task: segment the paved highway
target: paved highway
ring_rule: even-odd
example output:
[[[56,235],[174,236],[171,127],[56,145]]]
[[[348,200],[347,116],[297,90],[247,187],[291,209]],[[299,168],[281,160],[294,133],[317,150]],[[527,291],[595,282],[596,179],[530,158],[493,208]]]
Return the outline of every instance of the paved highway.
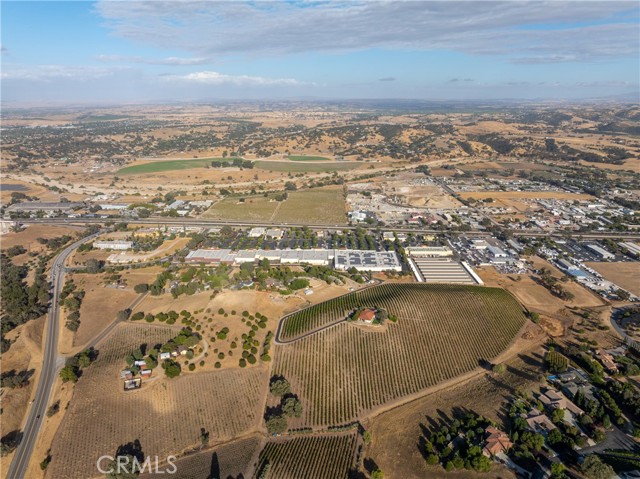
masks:
[[[313,230],[327,230],[332,231],[353,230],[359,227],[374,230],[378,229],[406,233],[435,234],[445,234],[451,232],[419,227],[400,227],[388,226],[382,227],[363,224],[352,226],[344,224],[328,225],[266,222],[210,220],[198,218],[155,218],[137,219],[115,218],[110,219],[100,218],[47,218],[45,219],[17,219],[16,221],[26,224],[32,223],[45,224],[78,224],[82,225],[95,224],[103,224],[107,222],[123,222],[135,224],[194,227],[221,227],[225,226],[240,227],[266,227],[279,228],[306,227]],[[595,239],[640,239],[640,232],[589,232],[585,233],[571,232],[544,232],[537,230],[512,230],[513,236],[534,237],[561,237],[565,235],[586,240]],[[458,234],[491,235],[486,231],[472,230]]]
[[[45,336],[45,345],[41,371],[34,399],[31,406],[23,432],[23,436],[8,470],[7,479],[25,479],[27,469],[49,401],[54,383],[60,366],[57,350],[59,330],[58,323],[60,306],[58,301],[59,293],[64,284],[64,270],[63,265],[66,259],[76,248],[98,236],[98,232],[80,240],[65,248],[54,260],[51,271],[52,296]]]

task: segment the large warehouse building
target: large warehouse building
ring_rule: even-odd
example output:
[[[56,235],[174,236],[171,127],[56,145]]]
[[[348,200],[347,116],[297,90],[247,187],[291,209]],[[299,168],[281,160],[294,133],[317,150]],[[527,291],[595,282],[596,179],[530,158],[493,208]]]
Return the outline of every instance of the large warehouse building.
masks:
[[[123,250],[127,250],[133,248],[133,241],[117,240],[100,240],[93,242],[92,247],[98,249]]]
[[[392,251],[385,251],[381,252],[365,250],[299,249],[265,250],[241,250],[234,252],[228,249],[200,249],[189,252],[184,261],[191,263],[221,263],[236,264],[251,263],[266,259],[273,263],[290,265],[303,264],[333,266],[340,270],[347,270],[353,267],[362,271],[402,271],[402,266],[396,253]]]
[[[391,270],[400,272],[402,269],[398,256],[394,251],[382,251],[384,252],[361,250],[335,250],[335,268],[341,270],[347,270],[351,268],[366,271],[386,271]]]

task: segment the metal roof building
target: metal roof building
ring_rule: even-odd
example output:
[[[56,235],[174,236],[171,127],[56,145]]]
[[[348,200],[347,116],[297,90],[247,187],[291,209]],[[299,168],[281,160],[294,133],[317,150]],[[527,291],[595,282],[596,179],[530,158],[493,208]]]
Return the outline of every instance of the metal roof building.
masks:
[[[402,268],[397,254],[393,251],[383,251],[383,252],[364,250],[335,250],[335,269],[346,270],[353,268],[365,271],[384,271],[391,270],[400,272]]]
[[[200,249],[189,252],[185,259],[186,262],[199,263],[233,263],[236,255],[229,249]]]

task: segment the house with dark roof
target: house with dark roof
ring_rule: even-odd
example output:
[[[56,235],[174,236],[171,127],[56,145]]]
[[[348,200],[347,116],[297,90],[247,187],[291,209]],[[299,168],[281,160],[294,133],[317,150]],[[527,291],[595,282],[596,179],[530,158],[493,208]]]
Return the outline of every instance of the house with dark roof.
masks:
[[[563,394],[561,392],[554,389],[548,389],[545,393],[541,394],[538,399],[545,405],[553,409],[561,408],[570,412],[575,416],[579,416],[584,412],[572,402]]]
[[[556,429],[556,427],[547,415],[541,412],[536,408],[532,408],[529,413],[523,416],[528,425],[528,428],[533,432],[541,434],[545,436],[552,430]]]

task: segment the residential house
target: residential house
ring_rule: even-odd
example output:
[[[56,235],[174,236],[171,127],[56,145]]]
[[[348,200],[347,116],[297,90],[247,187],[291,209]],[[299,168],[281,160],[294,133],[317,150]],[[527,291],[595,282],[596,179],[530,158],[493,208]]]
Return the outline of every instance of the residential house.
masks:
[[[618,368],[614,360],[614,356],[602,349],[598,349],[596,352],[596,356],[597,358],[608,373],[612,374],[616,374],[618,372]]]
[[[538,399],[545,405],[553,409],[563,409],[570,412],[575,416],[582,415],[583,411],[569,400],[565,395],[558,391],[554,389],[548,389],[545,393],[540,395]]]
[[[504,432],[492,426],[490,426],[485,429],[485,443],[481,453],[488,457],[493,457],[500,453],[504,453],[510,449],[513,445],[508,435]]]
[[[161,352],[159,355],[159,359],[162,360],[167,360],[171,358],[171,353],[169,352]]]
[[[376,316],[376,311],[373,309],[363,309],[359,314],[357,319],[364,322],[368,324],[372,323]]]
[[[265,281],[265,285],[270,288],[276,287],[280,287],[282,284],[279,280],[272,278],[266,278]]]
[[[131,379],[133,376],[132,372],[130,370],[126,369],[120,372],[120,378],[123,379]]]
[[[534,432],[542,434],[546,437],[548,433],[557,428],[545,413],[540,412],[537,408],[533,408],[527,415],[523,415],[527,423],[530,430]]]
[[[146,361],[144,360],[135,360],[134,363],[134,365],[139,367],[144,366],[146,366]]]

